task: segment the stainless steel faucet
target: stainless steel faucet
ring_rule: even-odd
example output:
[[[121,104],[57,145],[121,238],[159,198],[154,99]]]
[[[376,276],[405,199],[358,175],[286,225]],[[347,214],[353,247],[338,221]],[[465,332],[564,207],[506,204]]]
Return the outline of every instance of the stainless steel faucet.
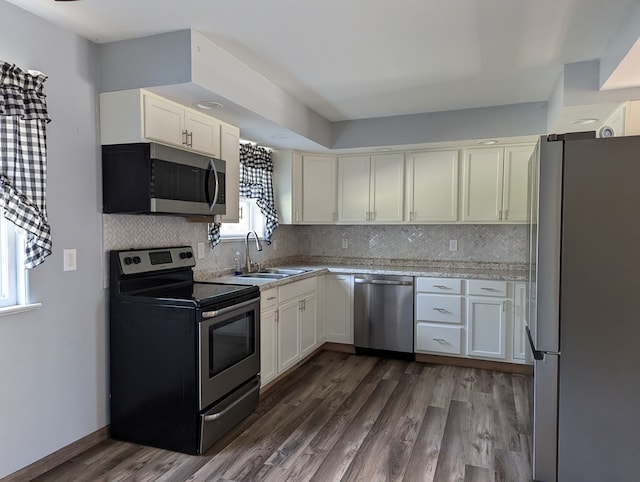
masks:
[[[246,260],[246,272],[249,273],[256,271],[254,263],[253,264],[250,257],[249,248],[249,238],[252,233],[256,240],[256,247],[257,251],[261,251],[263,249],[257,234],[254,230],[247,233],[245,240],[245,244],[246,254],[245,252]]]

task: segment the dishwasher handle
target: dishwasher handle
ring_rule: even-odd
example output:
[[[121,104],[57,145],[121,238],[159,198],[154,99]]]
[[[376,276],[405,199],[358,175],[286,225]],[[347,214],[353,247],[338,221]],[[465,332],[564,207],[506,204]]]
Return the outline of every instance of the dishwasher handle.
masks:
[[[385,285],[394,285],[409,286],[413,286],[413,281],[400,281],[392,280],[372,279],[354,278],[354,282],[358,284],[362,284]]]

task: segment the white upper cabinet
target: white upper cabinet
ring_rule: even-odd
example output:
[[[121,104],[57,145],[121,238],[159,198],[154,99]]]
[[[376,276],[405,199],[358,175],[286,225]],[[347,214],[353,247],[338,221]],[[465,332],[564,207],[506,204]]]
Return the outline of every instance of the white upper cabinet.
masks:
[[[529,211],[528,193],[529,177],[529,165],[530,159],[533,153],[533,146],[524,146],[505,148],[503,192],[503,221],[510,222],[527,222]]]
[[[429,151],[409,154],[406,161],[407,180],[406,187],[406,210],[405,219],[412,223],[443,223],[456,222],[458,218],[458,156],[458,150],[450,150],[446,151]]]
[[[221,122],[217,119],[142,89],[100,93],[100,114],[101,144],[109,144],[130,143],[152,141],[191,151],[194,151],[217,158],[221,158]]]
[[[302,223],[311,223],[327,224],[335,222],[337,218],[337,161],[335,156],[306,155],[302,155]]]
[[[240,133],[239,128],[225,123],[221,123],[220,128],[220,157],[226,164],[225,182],[226,196],[226,214],[222,215],[220,219],[223,223],[239,223],[239,137]]]
[[[275,150],[272,155],[274,166],[274,193],[276,200],[276,206],[281,224],[329,224],[334,223],[337,217],[337,161],[335,156],[304,154],[297,151],[287,150]]]
[[[463,168],[463,203],[462,220],[477,222],[497,222],[501,221],[504,158],[504,149],[498,148],[496,149],[470,149],[465,152]]]
[[[528,207],[528,169],[529,160],[533,152],[534,146],[530,145],[520,147],[467,149],[464,154],[463,171],[463,197],[462,222],[489,223],[526,222]]]
[[[342,223],[394,223],[403,221],[404,203],[404,154],[390,154],[371,156],[351,156],[338,158],[338,221]]]

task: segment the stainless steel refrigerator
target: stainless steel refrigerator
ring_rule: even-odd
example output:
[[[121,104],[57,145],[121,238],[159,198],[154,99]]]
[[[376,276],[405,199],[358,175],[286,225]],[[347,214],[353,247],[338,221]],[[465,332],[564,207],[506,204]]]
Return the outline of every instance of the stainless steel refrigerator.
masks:
[[[594,138],[593,134],[569,134],[541,138],[533,168],[533,211],[530,242],[531,269],[530,292],[531,347],[535,358],[534,379],[533,479],[547,482],[640,481],[640,137]]]

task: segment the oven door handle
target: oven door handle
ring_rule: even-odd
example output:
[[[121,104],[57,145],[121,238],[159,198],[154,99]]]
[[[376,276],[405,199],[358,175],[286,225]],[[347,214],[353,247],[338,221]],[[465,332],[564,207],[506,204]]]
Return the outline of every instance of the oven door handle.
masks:
[[[204,422],[211,422],[219,419],[223,417],[227,412],[231,410],[245,399],[254,394],[256,390],[259,390],[260,384],[260,377],[258,374],[257,379],[254,383],[257,385],[232,403],[227,407],[221,411],[211,414],[204,416]]]
[[[226,313],[240,309],[251,304],[254,304],[260,300],[256,298],[257,299],[252,299],[241,303],[232,305],[228,307],[219,310],[209,311],[202,312],[202,319],[204,320],[216,317],[222,315]]]

